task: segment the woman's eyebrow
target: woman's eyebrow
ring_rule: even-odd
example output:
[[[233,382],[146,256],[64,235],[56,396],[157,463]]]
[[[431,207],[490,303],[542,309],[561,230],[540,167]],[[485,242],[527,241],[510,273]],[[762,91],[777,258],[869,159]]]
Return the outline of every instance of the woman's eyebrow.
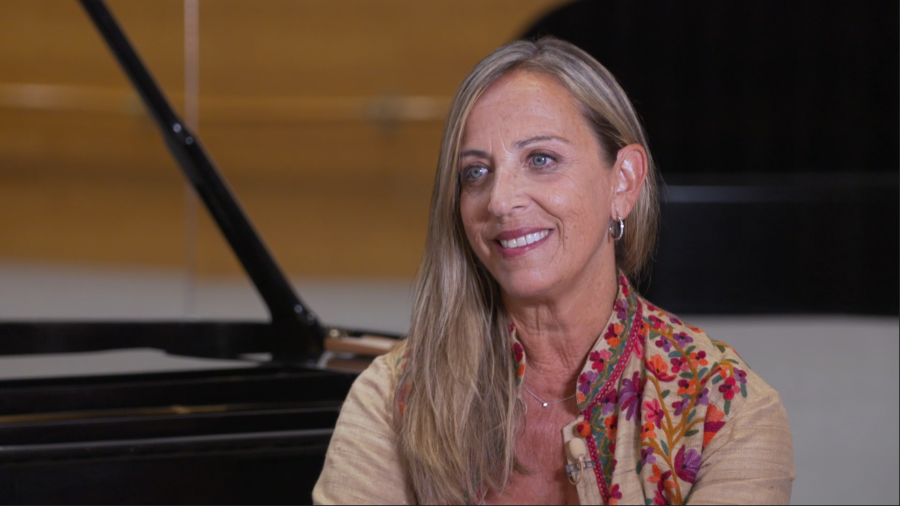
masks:
[[[569,142],[567,139],[560,137],[548,135],[541,135],[528,138],[523,140],[518,141],[513,145],[517,149],[521,149],[530,144],[538,142],[547,141],[557,141],[569,144]]]
[[[471,156],[482,158],[490,158],[489,154],[484,151],[472,149],[473,150],[467,150],[463,152],[458,156],[461,158]]]

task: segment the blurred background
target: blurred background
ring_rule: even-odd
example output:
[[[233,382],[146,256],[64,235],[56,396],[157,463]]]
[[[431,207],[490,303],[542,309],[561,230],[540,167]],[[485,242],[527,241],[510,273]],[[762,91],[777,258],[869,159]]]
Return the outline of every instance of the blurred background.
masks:
[[[443,123],[453,92],[471,67],[495,48],[513,39],[551,34],[570,40],[593,54],[619,78],[645,122],[663,181],[663,224],[655,265],[641,285],[648,298],[732,345],[783,397],[794,430],[797,474],[794,503],[898,503],[898,443],[898,304],[898,6],[896,2],[847,2],[830,6],[811,1],[744,4],[534,0],[295,0],[112,0],[108,3],[163,89],[201,138],[257,228],[307,303],[328,323],[403,333],[408,327],[412,282],[422,250],[431,188]],[[0,320],[266,320],[266,310],[213,222],[193,195],[139,99],[75,0],[6,0],[0,4]],[[232,366],[247,367],[245,363],[168,357],[149,349],[86,354],[0,357],[0,379]]]

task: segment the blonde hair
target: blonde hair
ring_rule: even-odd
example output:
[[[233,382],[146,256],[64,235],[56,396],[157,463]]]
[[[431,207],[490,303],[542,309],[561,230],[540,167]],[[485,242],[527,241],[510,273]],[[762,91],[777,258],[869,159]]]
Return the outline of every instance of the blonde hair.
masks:
[[[523,404],[519,401],[506,314],[502,306],[499,286],[476,258],[466,238],[459,207],[460,190],[458,172],[460,142],[468,115],[481,94],[494,82],[513,71],[541,72],[554,77],[571,92],[598,138],[608,163],[614,161],[619,148],[636,142],[647,151],[648,175],[634,209],[626,219],[625,237],[617,243],[616,258],[618,267],[631,277],[637,276],[649,259],[656,236],[657,212],[656,175],[642,127],[628,98],[613,76],[587,53],[569,43],[550,37],[534,41],[518,41],[501,47],[479,63],[463,81],[452,102],[443,137],[433,194],[425,249],[415,292],[413,315],[407,345],[408,361],[397,392],[403,391],[404,409],[397,416],[400,445],[419,503],[460,503],[480,500],[488,490],[502,491],[512,471],[520,468],[515,457],[515,436],[523,415]]]

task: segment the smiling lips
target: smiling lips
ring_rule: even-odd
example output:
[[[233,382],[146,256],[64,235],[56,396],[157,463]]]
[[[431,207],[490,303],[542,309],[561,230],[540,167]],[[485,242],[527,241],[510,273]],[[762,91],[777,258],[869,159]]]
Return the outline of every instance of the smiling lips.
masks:
[[[500,244],[505,248],[512,249],[529,245],[541,240],[549,234],[549,230],[543,230],[538,232],[525,234],[519,237],[507,240],[499,239]]]

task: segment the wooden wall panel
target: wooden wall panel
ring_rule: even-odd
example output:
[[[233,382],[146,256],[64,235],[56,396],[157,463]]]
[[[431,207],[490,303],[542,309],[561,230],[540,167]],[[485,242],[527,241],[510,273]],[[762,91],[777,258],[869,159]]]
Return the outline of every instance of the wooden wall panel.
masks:
[[[291,275],[412,276],[421,253],[434,168],[444,117],[451,96],[462,77],[480,58],[513,37],[560,0],[266,0],[201,0],[200,16],[200,136],[280,262]],[[0,259],[177,266],[184,262],[183,180],[123,75],[74,0],[4,0],[0,5]],[[181,0],[111,0],[109,4],[176,107],[183,104],[183,5]],[[240,270],[205,214],[199,230],[199,273],[230,274]]]

